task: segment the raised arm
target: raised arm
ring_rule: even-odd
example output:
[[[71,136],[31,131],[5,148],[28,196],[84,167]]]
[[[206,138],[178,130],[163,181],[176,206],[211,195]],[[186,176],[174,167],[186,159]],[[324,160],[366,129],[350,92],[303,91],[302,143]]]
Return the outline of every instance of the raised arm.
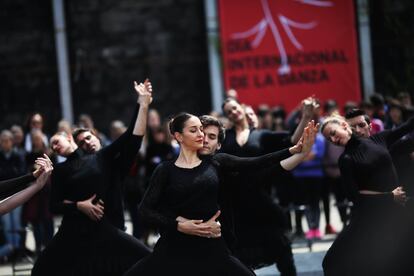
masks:
[[[49,177],[53,169],[52,163],[51,163],[49,158],[41,158],[36,160],[36,162],[40,167],[34,174],[30,174],[30,177],[26,176],[20,178],[20,182],[22,180],[26,181],[29,180],[33,180],[34,176],[38,176],[36,180],[33,184],[17,193],[0,202],[0,216],[10,211],[20,205],[21,205],[31,198],[34,194],[43,188]]]
[[[134,87],[138,98],[137,101],[137,106],[131,122],[128,127],[127,131],[124,133],[110,145],[102,149],[98,154],[102,154],[106,160],[115,160],[116,156],[116,162],[126,169],[126,170],[130,168],[136,155],[141,147],[142,139],[145,133],[147,120],[147,115],[149,106],[152,101],[152,85],[148,79],[143,83],[134,82]]]
[[[300,139],[303,133],[304,128],[305,128],[312,119],[314,114],[314,110],[318,107],[318,105],[313,97],[309,97],[302,101],[302,107],[301,111],[302,115],[301,119],[292,136],[291,137],[291,142],[292,144],[296,144]]]

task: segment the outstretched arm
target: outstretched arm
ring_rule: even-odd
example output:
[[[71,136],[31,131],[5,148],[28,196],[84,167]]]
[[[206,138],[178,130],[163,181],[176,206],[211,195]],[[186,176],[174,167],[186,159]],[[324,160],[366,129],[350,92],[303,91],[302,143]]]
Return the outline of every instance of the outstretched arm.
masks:
[[[213,162],[215,162],[222,168],[228,171],[232,171],[253,170],[273,167],[275,164],[279,164],[282,169],[290,170],[300,163],[309,152],[312,147],[315,137],[317,131],[318,125],[315,126],[313,121],[309,122],[305,132],[301,140],[294,146],[290,148],[256,157],[237,157],[232,155],[220,153],[213,156]]]
[[[291,137],[291,142],[292,144],[296,144],[300,139],[303,133],[304,129],[312,119],[314,115],[314,111],[320,106],[314,101],[316,100],[312,97],[309,97],[302,101],[302,115],[301,119],[292,136]]]
[[[53,169],[52,163],[48,157],[43,158],[39,158],[36,160],[36,164],[40,165],[40,169],[39,169],[33,174],[38,177],[34,183],[34,184],[0,202],[0,215],[4,214],[12,210],[18,206],[21,205],[31,198],[34,194],[43,188],[49,177]]]
[[[0,181],[0,199],[4,199],[28,187],[29,184],[37,178],[33,175],[33,173],[26,174],[26,175],[6,180],[2,181]]]

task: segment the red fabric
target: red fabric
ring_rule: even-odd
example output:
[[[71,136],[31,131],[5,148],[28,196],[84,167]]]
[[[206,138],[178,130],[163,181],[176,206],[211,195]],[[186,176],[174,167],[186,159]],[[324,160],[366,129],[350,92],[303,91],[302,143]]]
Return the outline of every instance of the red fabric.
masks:
[[[265,103],[272,106],[282,104],[289,110],[293,109],[302,98],[315,94],[320,100],[334,98],[341,107],[347,100],[359,101],[361,97],[356,25],[354,0],[251,0],[247,1],[231,0],[219,0],[219,7],[221,39],[225,85],[226,89],[235,88],[238,92],[240,101],[256,107],[260,104]],[[283,57],[288,58],[287,62],[283,62]]]

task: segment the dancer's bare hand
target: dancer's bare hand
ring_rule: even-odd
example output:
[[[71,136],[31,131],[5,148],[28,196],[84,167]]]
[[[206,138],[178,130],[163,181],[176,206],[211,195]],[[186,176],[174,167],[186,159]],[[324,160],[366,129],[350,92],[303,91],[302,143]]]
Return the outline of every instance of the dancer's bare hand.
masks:
[[[203,225],[209,226],[209,228],[210,234],[204,237],[211,238],[217,238],[221,237],[221,225],[219,221],[217,220],[221,213],[221,212],[222,211],[218,210],[215,215],[207,221],[200,224]]]
[[[138,84],[135,80],[134,82],[134,86],[136,93],[137,91],[138,99],[138,103],[143,106],[145,105],[148,106],[152,101],[152,85],[148,78],[143,82],[145,83],[140,83]]]
[[[222,212],[220,210],[207,221],[203,222],[203,220],[191,220],[181,216],[177,217],[176,219],[178,222],[178,231],[190,235],[194,235],[207,238],[217,238],[221,237],[221,225],[219,221],[216,221]]]
[[[103,217],[104,213],[104,208],[103,201],[99,200],[100,201],[95,204],[93,204],[93,200],[97,197],[95,193],[92,197],[86,200],[77,202],[77,208],[83,213],[88,216],[91,220],[96,221],[98,221]]]
[[[308,124],[305,128],[301,139],[299,140],[302,141],[302,153],[308,154],[312,149],[312,147],[315,141],[318,130],[319,124],[316,124],[316,126],[313,120],[308,123]]]
[[[394,198],[395,201],[400,204],[404,205],[406,203],[407,199],[405,191],[404,192],[403,187],[399,186],[401,187],[398,187],[392,191]]]
[[[210,233],[209,229],[210,227],[206,225],[199,225],[204,221],[202,220],[188,220],[184,221],[178,222],[177,230],[185,234],[190,235],[194,235],[202,237],[209,235]]]
[[[39,161],[40,169],[40,174],[37,178],[34,184],[35,185],[37,186],[39,190],[43,188],[50,176],[53,170],[53,166],[52,163],[48,157],[46,160],[47,161]]]
[[[35,160],[35,164],[36,164],[38,168],[33,172],[33,176],[36,178],[37,178],[46,170],[51,172],[53,169],[53,164],[49,157],[45,154],[43,154],[43,157],[40,157]]]
[[[302,116],[310,120],[311,119],[314,117],[315,109],[317,109],[319,106],[314,97],[314,95],[303,100],[302,103],[301,112],[302,110]]]

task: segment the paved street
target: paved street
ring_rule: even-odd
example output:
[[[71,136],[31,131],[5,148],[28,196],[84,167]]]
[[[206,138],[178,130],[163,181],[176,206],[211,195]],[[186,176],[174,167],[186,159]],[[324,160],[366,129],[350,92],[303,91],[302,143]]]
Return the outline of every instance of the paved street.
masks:
[[[326,241],[322,240],[314,243],[312,247],[312,251],[311,253],[305,242],[295,243],[294,245],[295,247],[294,252],[295,263],[297,267],[298,275],[303,276],[323,276],[322,270],[321,263],[327,249],[331,245],[331,240]],[[256,270],[256,274],[259,276],[273,276],[280,275],[275,266],[273,265]],[[5,276],[12,275],[12,269],[11,265],[2,265],[0,268],[0,275]],[[32,265],[25,263],[19,263],[18,268],[30,268]],[[28,271],[15,275],[31,275]]]
[[[327,235],[329,236],[324,236],[322,240],[316,241],[315,240],[310,249],[309,244],[305,239],[294,240],[292,245],[294,254],[295,262],[299,276],[321,276],[323,275],[321,266],[322,260],[327,250],[330,246],[335,236],[333,235]],[[258,276],[273,276],[280,275],[274,264],[273,266],[264,267],[255,271]],[[337,229],[341,228],[338,214],[336,208],[331,208],[331,218],[333,226]],[[0,265],[0,276],[12,276],[12,267],[10,263],[5,265]],[[32,233],[29,231],[27,241],[27,247],[30,249],[34,249],[34,241]],[[26,268],[30,269],[31,265],[30,263],[25,262],[18,264],[18,268]],[[30,275],[30,271],[23,271],[15,274],[16,275]],[[321,222],[320,229],[324,229],[325,225],[323,217],[321,213]],[[127,223],[127,232],[131,233],[131,225]],[[304,229],[306,232],[306,222],[303,220]],[[59,220],[56,220],[56,225],[59,225]]]

